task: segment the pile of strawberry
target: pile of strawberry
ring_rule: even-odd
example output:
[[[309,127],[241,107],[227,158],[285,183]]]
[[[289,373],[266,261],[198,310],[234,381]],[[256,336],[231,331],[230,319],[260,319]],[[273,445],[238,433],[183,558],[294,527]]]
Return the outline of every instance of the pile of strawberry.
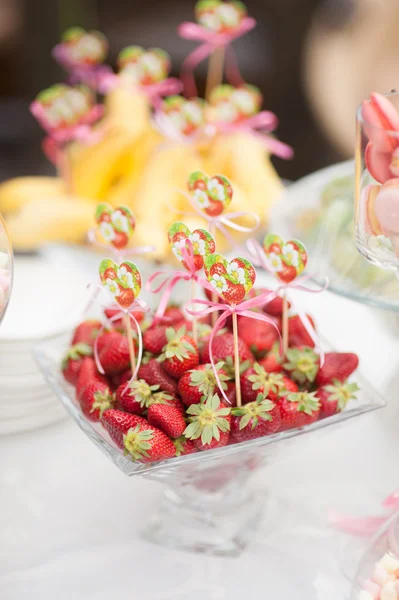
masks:
[[[358,365],[358,357],[352,353],[327,352],[322,368],[313,342],[298,315],[289,317],[289,348],[285,356],[280,357],[277,331],[271,324],[238,316],[242,406],[236,406],[233,361],[233,336],[228,324],[213,340],[213,355],[220,380],[229,402],[224,399],[218,388],[209,358],[209,338],[211,329],[208,323],[199,324],[198,348],[192,338],[191,325],[180,308],[171,305],[158,323],[144,322],[142,313],[135,314],[143,331],[144,356],[136,380],[125,387],[131,376],[128,342],[121,322],[116,322],[112,330],[104,330],[99,337],[102,322],[95,320],[85,321],[78,326],[74,334],[71,347],[63,359],[62,369],[65,379],[76,388],[76,398],[85,417],[94,422],[101,422],[117,446],[136,461],[151,462],[223,446],[307,425],[343,410],[348,400],[354,398],[359,386],[347,381]],[[282,301],[277,297],[262,309],[281,325]],[[96,336],[99,356],[105,375],[98,372],[93,356],[93,347]],[[112,316],[112,311],[106,310],[107,317]]]

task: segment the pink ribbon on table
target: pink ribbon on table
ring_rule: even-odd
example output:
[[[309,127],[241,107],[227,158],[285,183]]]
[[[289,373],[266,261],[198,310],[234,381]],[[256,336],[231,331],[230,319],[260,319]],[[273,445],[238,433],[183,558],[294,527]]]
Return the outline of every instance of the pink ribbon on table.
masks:
[[[127,247],[123,249],[118,249],[109,244],[98,242],[96,238],[96,234],[97,228],[93,228],[88,231],[87,236],[89,242],[94,246],[104,249],[113,251],[114,255],[119,262],[132,256],[136,256],[152,252],[156,250],[156,246],[141,246]]]
[[[184,262],[188,265],[188,270],[181,271],[176,270],[171,273],[164,271],[158,271],[151,275],[146,284],[146,290],[154,294],[163,291],[156,313],[153,318],[155,323],[162,318],[168,305],[171,294],[176,284],[180,281],[195,281],[212,292],[213,289],[207,280],[199,276],[195,266],[192,244],[190,240],[186,240],[185,246],[181,249]],[[151,285],[159,276],[164,276],[162,281],[154,290]]]
[[[159,82],[147,85],[139,85],[131,83],[126,86],[133,92],[136,90],[146,95],[152,105],[157,109],[160,105],[162,97],[177,94],[182,90],[183,84],[178,78],[170,77]],[[123,87],[125,83],[121,78],[121,74],[107,73],[99,79],[98,89],[103,95],[119,87]]]
[[[267,134],[274,130],[278,124],[278,119],[276,115],[270,111],[262,111],[257,114],[242,121],[236,123],[232,123],[223,121],[218,121],[211,124],[218,132],[228,134],[242,131],[249,133],[261,141],[267,148],[269,152],[283,159],[287,160],[292,158],[294,154],[293,148],[277,139]]]
[[[328,516],[329,524],[336,529],[355,535],[361,535],[368,536],[376,533],[379,528],[386,523],[395,512],[399,510],[399,488],[385,498],[381,505],[387,513],[383,516],[376,516],[356,517],[344,514],[331,509],[328,512]]]
[[[186,211],[176,208],[169,203],[166,203],[169,209],[178,214],[185,216],[199,216],[207,221],[207,225],[211,232],[214,230],[219,230],[224,236],[232,248],[239,248],[228,229],[229,228],[239,232],[250,233],[256,230],[260,224],[260,220],[257,214],[251,212],[241,211],[237,211],[212,217],[208,215],[197,207],[191,195],[177,188],[177,191],[184,195],[192,207],[194,212]],[[254,224],[252,227],[242,226],[232,220],[241,217],[252,217],[254,220]]]
[[[209,355],[212,368],[218,386],[223,397],[228,404],[231,404],[223,388],[218,374],[213,356],[212,348],[215,335],[224,325],[228,317],[234,313],[238,315],[269,323],[273,325],[277,331],[280,341],[280,351],[281,349],[281,334],[275,321],[272,317],[250,310],[262,306],[276,297],[278,292],[270,291],[249,300],[245,300],[237,305],[231,305],[221,302],[216,302],[200,299],[194,299],[185,305],[185,310],[192,316],[199,318],[206,316],[217,311],[222,311],[213,328],[209,341]],[[192,310],[187,307],[198,304],[207,307],[200,310]]]
[[[315,277],[311,274],[307,274],[296,278],[291,282],[287,283],[281,283],[276,291],[276,296],[281,291],[285,292],[293,289],[310,293],[320,293],[326,290],[329,284],[329,279],[325,277],[324,285],[319,285],[318,289],[312,289],[302,284],[304,284]],[[323,366],[325,358],[321,340],[304,311],[300,308],[290,299],[292,305],[298,314],[303,325],[311,338],[320,357],[320,366]],[[252,239],[247,241],[247,246],[251,259],[255,266],[262,268],[275,277],[275,275],[269,267],[266,260],[264,250],[257,240]]]
[[[213,53],[216,49],[225,47],[238,38],[252,30],[256,24],[256,20],[250,17],[245,17],[237,28],[229,32],[219,33],[213,31],[194,22],[184,22],[180,24],[177,31],[180,36],[187,40],[198,41],[202,43],[193,51],[188,56],[183,63],[181,71],[181,78],[184,84],[185,94],[189,98],[197,95],[193,72],[197,65]]]

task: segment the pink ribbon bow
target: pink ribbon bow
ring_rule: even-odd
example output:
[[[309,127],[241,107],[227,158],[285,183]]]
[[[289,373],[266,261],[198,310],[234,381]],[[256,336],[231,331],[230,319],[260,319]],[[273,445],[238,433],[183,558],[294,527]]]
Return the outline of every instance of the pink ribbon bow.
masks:
[[[121,249],[120,250],[116,248],[109,244],[102,243],[97,241],[96,236],[96,232],[97,228],[93,228],[88,231],[87,236],[89,242],[96,247],[105,249],[112,250],[116,258],[116,260],[120,262],[132,256],[139,255],[152,252],[156,250],[155,246],[141,246],[129,247]]]
[[[239,248],[228,229],[229,228],[239,232],[250,233],[256,230],[260,224],[260,220],[257,214],[251,212],[241,211],[237,211],[212,217],[208,215],[197,207],[191,195],[179,189],[177,191],[184,195],[192,207],[194,212],[186,211],[176,208],[169,203],[166,203],[169,209],[178,214],[185,216],[199,216],[206,220],[210,233],[218,229],[224,236],[232,248]],[[254,224],[252,227],[242,226],[232,220],[241,217],[250,217],[254,219]]]
[[[95,105],[83,119],[78,124],[69,127],[55,128],[50,125],[48,121],[43,107],[40,102],[33,101],[30,106],[30,110],[42,127],[48,134],[43,143],[43,149],[47,157],[53,164],[57,163],[59,153],[63,146],[69,142],[74,141],[78,141],[90,145],[97,143],[102,137],[104,133],[103,129],[92,130],[91,126],[103,116],[104,111],[104,107],[100,105]]]
[[[321,293],[327,289],[329,281],[326,276],[324,285],[320,285],[317,289],[312,289],[304,285],[307,282],[314,277],[311,273],[303,276],[298,277],[289,283],[281,283],[276,291],[276,295],[282,291],[286,291],[293,289],[310,293]],[[320,357],[320,366],[324,365],[324,351],[319,337],[304,311],[300,308],[290,299],[291,304],[295,309],[299,317],[307,332],[313,341],[316,349]],[[255,266],[262,268],[275,277],[268,265],[265,258],[265,254],[263,249],[257,240],[253,239],[247,241],[247,246],[251,259]]]
[[[182,255],[184,262],[188,265],[188,270],[181,271],[177,270],[171,273],[164,271],[157,271],[149,278],[146,284],[146,290],[154,294],[164,290],[159,303],[157,310],[155,314],[153,323],[158,322],[163,316],[167,307],[172,292],[176,284],[180,281],[194,281],[198,283],[203,287],[212,291],[213,289],[205,278],[200,278],[195,267],[193,249],[192,244],[190,240],[186,240],[185,247],[182,248]],[[154,290],[151,285],[159,276],[164,276],[162,281]]]
[[[113,72],[110,66],[102,64],[86,65],[81,64],[70,59],[63,43],[59,43],[52,49],[51,53],[53,57],[69,74],[68,82],[71,86],[77,83],[83,83],[95,90],[99,89],[99,84],[103,78]]]
[[[276,129],[278,123],[278,119],[276,115],[270,111],[263,111],[253,116],[239,122],[235,123],[220,121],[213,122],[212,125],[216,130],[222,133],[232,133],[242,131],[250,133],[264,144],[271,153],[283,159],[291,159],[295,155],[292,147],[267,134]]]
[[[215,49],[220,48],[227,47],[231,42],[252,30],[256,24],[256,20],[250,17],[245,17],[237,28],[228,32],[220,33],[212,31],[196,23],[190,22],[184,22],[179,25],[178,29],[178,33],[183,39],[202,42],[193,52],[191,52],[183,63],[181,73],[181,78],[184,84],[185,94],[189,98],[197,95],[197,92],[193,72],[199,63],[212,54]]]
[[[382,516],[355,517],[348,515],[342,514],[334,510],[328,510],[328,519],[331,526],[342,531],[355,535],[369,536],[373,534],[392,517],[395,512],[399,510],[399,488],[386,497],[382,503],[382,507],[386,510],[386,515]]]
[[[212,349],[214,338],[217,333],[224,325],[228,317],[234,313],[238,315],[254,319],[272,324],[277,331],[280,341],[280,350],[281,348],[281,336],[277,325],[274,319],[263,314],[251,311],[254,308],[261,307],[272,300],[277,296],[276,292],[270,291],[249,300],[245,300],[237,305],[232,305],[200,299],[194,299],[186,304],[185,309],[191,315],[197,318],[203,317],[217,311],[222,311],[215,324],[209,340],[209,355],[212,368],[217,384],[224,399],[229,404],[231,404],[223,388],[216,368]],[[200,310],[192,310],[187,307],[198,304],[207,307]]]
[[[182,90],[183,84],[178,78],[170,77],[159,82],[147,85],[130,84],[129,89],[133,92],[136,90],[146,95],[154,108],[159,108],[161,104],[161,97],[177,94]],[[106,94],[115,89],[124,85],[120,74],[116,74],[112,73],[106,73],[100,77],[98,84],[98,89],[102,94]]]

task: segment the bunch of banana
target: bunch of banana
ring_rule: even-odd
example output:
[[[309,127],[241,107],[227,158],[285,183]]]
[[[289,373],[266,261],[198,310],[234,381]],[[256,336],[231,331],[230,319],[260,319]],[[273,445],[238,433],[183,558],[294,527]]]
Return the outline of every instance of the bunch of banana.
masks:
[[[69,150],[72,190],[67,192],[61,179],[56,177],[21,177],[0,184],[0,211],[5,217],[15,250],[36,250],[43,242],[62,241],[73,243],[84,243],[87,230],[93,226],[95,207],[99,201],[105,201],[114,206],[127,205],[134,211],[138,221],[133,242],[138,245],[150,243],[157,247],[155,258],[165,259],[170,252],[165,232],[170,224],[180,216],[172,209],[191,211],[190,205],[178,189],[185,190],[188,177],[191,172],[201,170],[210,174],[223,173],[232,181],[234,193],[230,211],[251,211],[257,213],[265,224],[270,206],[282,190],[281,182],[271,163],[262,143],[248,133],[220,134],[204,147],[168,141],[151,126],[148,103],[143,95],[117,89],[107,95],[104,121],[104,134],[99,142],[93,145],[72,144]],[[188,227],[205,226],[201,218],[184,217]],[[217,240],[222,251],[225,241],[221,238]]]

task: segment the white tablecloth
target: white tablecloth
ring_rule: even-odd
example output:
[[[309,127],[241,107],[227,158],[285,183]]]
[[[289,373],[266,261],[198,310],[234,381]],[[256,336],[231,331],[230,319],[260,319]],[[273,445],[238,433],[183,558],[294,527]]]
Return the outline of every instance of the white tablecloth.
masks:
[[[74,424],[67,419],[56,425],[29,433],[0,438],[0,598],[6,600],[100,600],[122,598],[146,600],[215,600],[219,599],[332,600],[345,597],[349,584],[342,574],[343,558],[348,552],[347,538],[327,527],[327,508],[378,513],[380,500],[399,484],[398,460],[399,452],[399,359],[398,326],[394,316],[327,294],[307,298],[309,310],[322,325],[323,334],[339,349],[359,352],[363,372],[390,403],[388,408],[349,422],[343,427],[326,430],[325,436],[307,437],[298,454],[292,448],[259,475],[259,485],[267,486],[270,491],[264,519],[252,544],[239,558],[220,558],[182,553],[151,545],[139,537],[140,530],[155,508],[160,488],[157,483],[125,476],[99,452]]]

